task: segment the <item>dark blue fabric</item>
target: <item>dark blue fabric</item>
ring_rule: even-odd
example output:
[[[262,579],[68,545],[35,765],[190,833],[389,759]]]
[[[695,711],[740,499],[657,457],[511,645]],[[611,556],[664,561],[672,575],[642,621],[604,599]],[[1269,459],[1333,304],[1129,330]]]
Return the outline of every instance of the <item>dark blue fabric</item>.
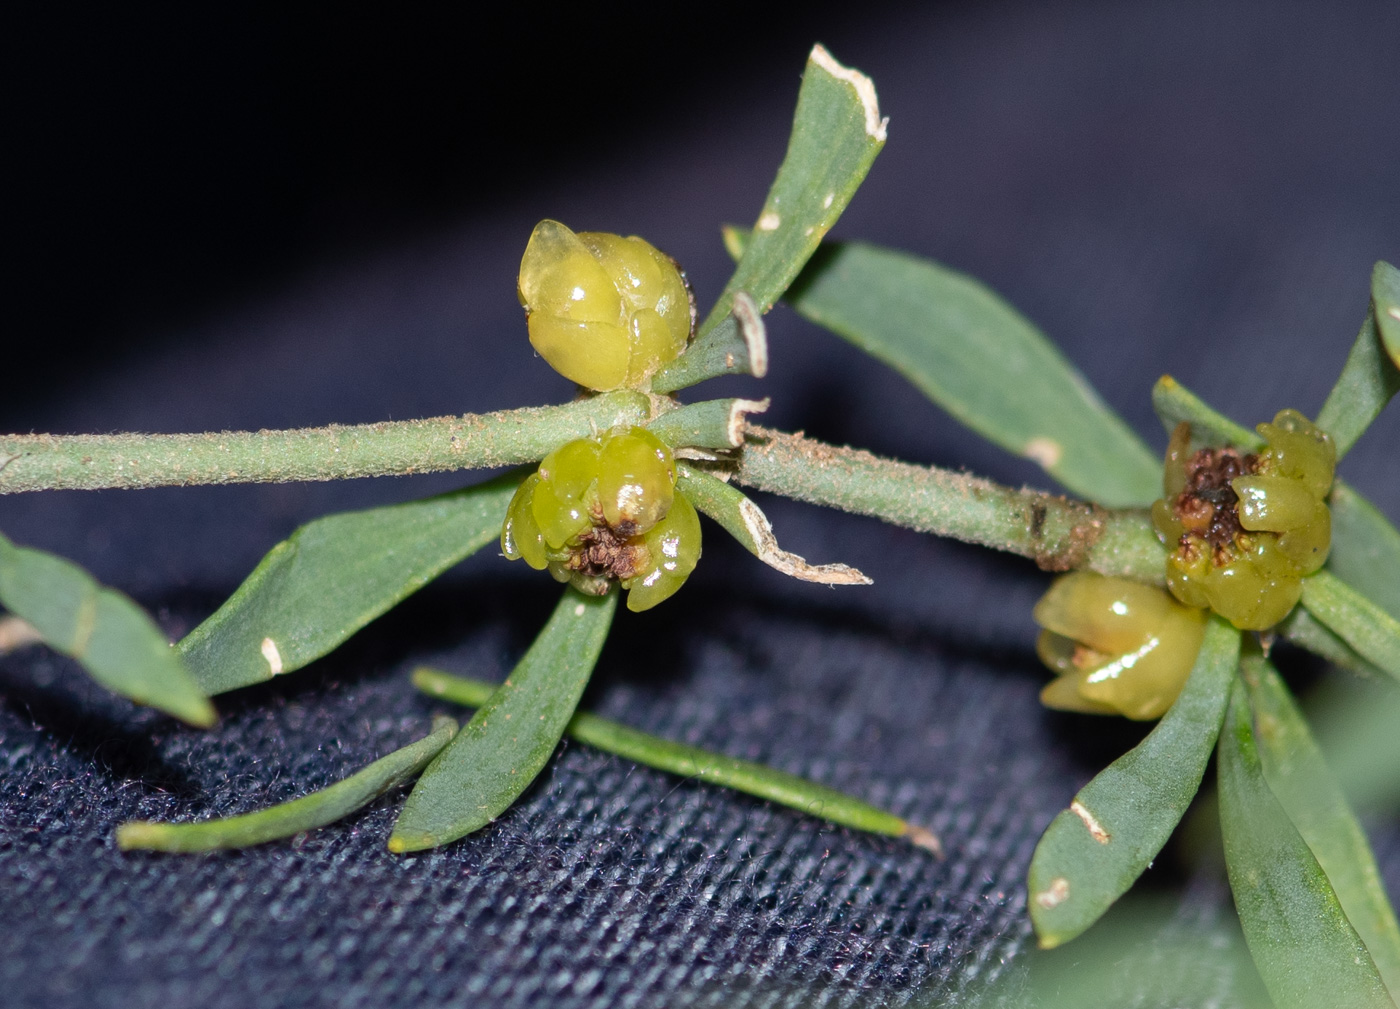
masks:
[[[193,858],[118,853],[111,831],[128,817],[200,817],[253,809],[326,784],[423,733],[439,705],[414,693],[406,674],[418,662],[501,679],[553,605],[554,585],[485,551],[305,672],[219,700],[221,724],[201,733],[102,694],[72,664],[37,649],[0,657],[0,1001],[12,1006],[585,1006],[970,1004],[987,980],[1016,977],[1031,945],[1022,880],[1039,831],[1090,776],[1142,734],[1139,726],[1042,710],[1029,610],[1048,578],[1021,561],[777,500],[763,501],[785,546],[816,561],[847,560],[875,577],[873,588],[830,590],[786,581],[708,528],[704,562],[679,597],[648,615],[622,614],[585,704],[646,730],[774,764],[871,799],[941,834],[947,859],[567,745],[523,800],[489,829],[437,852],[394,858],[382,849],[400,797],[295,842]],[[297,230],[230,195],[255,237],[159,231],[173,242],[242,242],[223,260],[194,246],[188,256],[233,271],[224,287],[192,267],[163,316],[157,275],[182,257],[151,238],[119,272],[146,301],[124,307],[98,279],[76,268],[52,308],[78,328],[69,344],[33,324],[3,341],[31,370],[7,368],[0,428],[65,431],[237,429],[396,419],[562,400],[570,389],[530,353],[513,285],[520,252],[536,219],[644,235],[685,263],[703,302],[717,293],[728,271],[716,225],[752,218],[781,155],[806,45],[815,38],[876,79],[891,141],[836,233],[917,251],[984,278],[1044,328],[1155,448],[1165,443],[1146,393],[1164,371],[1250,424],[1285,406],[1316,412],[1362,320],[1372,262],[1400,259],[1400,90],[1393,61],[1400,11],[1393,3],[1002,3],[807,13],[758,46],[752,21],[702,25],[668,113],[630,120],[626,75],[595,77],[582,56],[564,92],[533,94],[518,66],[493,88],[489,59],[445,115],[412,129],[448,131],[466,175],[489,187],[385,200],[399,223],[357,220],[354,191],[324,225],[300,202]],[[147,605],[174,637],[210,613],[275,541],[317,514],[422,496],[463,482],[439,476],[346,484],[32,495],[0,499],[0,529],[19,542],[66,554]],[[780,308],[772,315],[773,373],[765,382],[726,380],[721,391],[773,396],[773,424],[907,458],[1044,486],[1040,472],[962,431],[901,379]],[[1343,474],[1392,516],[1400,516],[1400,415],[1391,410],[1347,458]],[[1149,881],[1181,907],[1166,931],[1230,935],[1229,894],[1209,872],[1186,885],[1167,856]],[[1201,971],[1193,1004],[1233,1005],[1248,977]],[[275,119],[251,158],[277,172],[276,144],[296,142],[296,123]],[[413,73],[412,36],[383,41],[381,78]],[[503,67],[531,57],[525,32],[483,40]],[[372,188],[374,161],[359,175],[313,159],[331,183]],[[498,158],[533,175],[471,175],[472,161]],[[271,111],[278,94],[251,62],[248,91]],[[1400,847],[1381,824],[1384,869],[1400,882]],[[77,146],[68,162],[78,181],[104,171]],[[613,112],[570,111],[581,96],[608,95]],[[506,103],[520,119],[484,113],[473,136],[473,107]],[[153,149],[199,131],[177,117]],[[118,253],[78,227],[67,240]],[[275,271],[248,265],[261,240]],[[141,73],[139,50],[116,74]]]

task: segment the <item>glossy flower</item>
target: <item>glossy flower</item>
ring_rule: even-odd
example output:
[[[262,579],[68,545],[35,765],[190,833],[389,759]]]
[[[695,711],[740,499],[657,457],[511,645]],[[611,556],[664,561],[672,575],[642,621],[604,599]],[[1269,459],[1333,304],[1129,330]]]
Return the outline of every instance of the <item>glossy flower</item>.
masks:
[[[1169,443],[1164,474],[1164,498],[1154,503],[1151,515],[1159,535],[1169,548],[1166,582],[1177,599],[1190,606],[1213,609],[1241,629],[1264,630],[1279,622],[1294,608],[1302,592],[1302,578],[1323,566],[1330,548],[1331,521],[1326,499],[1334,479],[1335,449],[1330,437],[1295,410],[1283,410],[1270,423],[1257,426],[1267,445],[1259,454],[1244,454],[1233,448],[1206,448],[1190,453],[1190,426],[1179,424]]]
[[[1050,708],[1089,713],[1120,714],[1139,721],[1160,718],[1175,700],[1190,673],[1204,636],[1205,612],[1182,605],[1161,589],[1137,582],[1080,571],[1059,577],[1034,608],[1034,619],[1043,629],[1037,643],[1037,655],[1058,676],[1041,692],[1041,701]]]
[[[635,612],[648,609],[677,591],[697,564],[700,554],[700,526],[694,507],[675,491],[676,471],[671,450],[645,428],[630,428],[595,438],[574,440],[553,451],[521,484],[508,507],[501,538],[502,553],[509,559],[524,559],[532,568],[549,570],[557,580],[570,582],[582,591],[601,596],[616,580],[628,591],[627,607]]]
[[[686,280],[674,261],[640,238],[590,232],[575,233],[561,223],[545,219],[534,228],[522,260],[518,284],[518,297],[526,310],[529,338],[535,349],[557,372],[587,388],[604,391],[626,387],[648,389],[651,376],[685,349],[694,323],[694,308]]]

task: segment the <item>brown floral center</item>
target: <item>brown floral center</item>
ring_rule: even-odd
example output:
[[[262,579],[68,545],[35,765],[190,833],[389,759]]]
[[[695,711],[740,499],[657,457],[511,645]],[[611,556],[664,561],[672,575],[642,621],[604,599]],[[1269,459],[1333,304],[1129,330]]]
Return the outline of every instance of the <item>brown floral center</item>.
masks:
[[[1194,453],[1186,463],[1186,485],[1173,504],[1173,511],[1185,530],[1181,546],[1189,551],[1193,545],[1187,539],[1192,536],[1203,539],[1212,545],[1215,565],[1226,564],[1235,552],[1236,538],[1244,532],[1238,513],[1239,500],[1230,483],[1237,477],[1256,473],[1260,458],[1253,454],[1243,454],[1232,447],[1219,448],[1203,448]]]
[[[579,536],[564,566],[569,570],[593,578],[625,580],[634,577],[648,566],[648,552],[640,539],[634,536],[624,535],[624,529],[615,529],[603,522],[598,522]],[[624,523],[625,527],[636,528],[630,523]]]

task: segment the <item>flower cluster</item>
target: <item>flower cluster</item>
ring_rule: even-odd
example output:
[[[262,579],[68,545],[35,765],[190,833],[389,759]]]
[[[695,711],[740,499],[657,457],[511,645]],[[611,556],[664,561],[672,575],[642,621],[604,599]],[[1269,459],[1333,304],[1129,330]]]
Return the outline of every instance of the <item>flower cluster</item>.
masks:
[[[1160,718],[1176,699],[1192,668],[1204,634],[1205,612],[1181,604],[1159,588],[1133,581],[1079,571],[1059,577],[1034,609],[1034,619],[1043,629],[1037,643],[1037,653],[1045,664],[1059,675],[1041,692],[1041,701],[1050,708],[1088,713],[1121,714],[1138,721]]]
[[[555,578],[590,594],[603,595],[615,580],[629,591],[627,605],[633,612],[648,609],[676,592],[699,562],[701,537],[698,516],[689,501],[675,492],[676,472],[671,450],[647,430],[635,427],[598,437],[571,441],[552,452],[520,486],[509,505],[501,537],[502,551],[508,559],[523,559],[534,569],[549,569]]]
[[[537,351],[557,372],[587,388],[605,392],[625,387],[646,389],[653,373],[684,351],[694,325],[694,303],[684,277],[676,263],[641,238],[594,232],[575,233],[559,222],[544,219],[534,229],[522,260],[518,284],[519,299],[527,312],[529,339]]]
[[[1204,448],[1190,453],[1190,426],[1179,424],[1169,443],[1164,476],[1165,498],[1154,503],[1152,515],[1158,534],[1170,549],[1166,583],[1177,599],[1188,606],[1212,609],[1241,629],[1264,630],[1279,622],[1294,608],[1301,594],[1303,577],[1320,569],[1330,549],[1331,523],[1326,497],[1332,485],[1336,453],[1331,438],[1296,410],[1283,410],[1270,423],[1257,426],[1267,445],[1257,456],[1229,448]]]

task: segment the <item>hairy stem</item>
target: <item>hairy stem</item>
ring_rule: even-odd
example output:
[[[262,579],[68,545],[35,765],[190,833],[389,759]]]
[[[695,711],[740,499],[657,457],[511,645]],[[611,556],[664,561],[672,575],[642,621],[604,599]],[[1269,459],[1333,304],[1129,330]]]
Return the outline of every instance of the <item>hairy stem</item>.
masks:
[[[673,402],[619,391],[563,405],[423,420],[294,430],[192,434],[40,435],[0,436],[0,494],[42,490],[124,488],[267,482],[317,481],[503,466],[538,460],[562,442],[618,425],[644,423]],[[1084,569],[1162,583],[1164,553],[1144,512],[1109,510],[1056,495],[1010,488],[970,475],[883,459],[864,451],[828,445],[802,436],[749,426],[746,445],[737,462],[737,481],[764,491],[1026,556],[1047,570]]]
[[[203,433],[199,434],[0,435],[0,494],[43,490],[125,488],[243,483],[318,481],[504,466],[536,461],[565,441],[618,425],[645,423],[651,415],[647,397],[633,392],[618,392],[555,406],[409,421],[277,431]]]
[[[865,451],[828,445],[805,437],[752,426],[735,477],[747,486],[803,501],[870,516],[893,524],[1027,556],[1047,571],[1080,568],[1162,584],[1166,558],[1145,511],[1110,511],[1093,505],[1037,491],[1012,489],[979,477],[879,458]]]

